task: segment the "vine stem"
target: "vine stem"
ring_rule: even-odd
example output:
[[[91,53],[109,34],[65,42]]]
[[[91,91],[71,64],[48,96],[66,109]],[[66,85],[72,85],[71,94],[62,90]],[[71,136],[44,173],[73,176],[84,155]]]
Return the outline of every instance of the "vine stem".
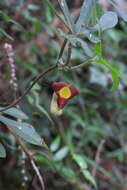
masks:
[[[97,171],[97,167],[98,167],[100,163],[100,161],[101,157],[100,159],[101,155],[104,145],[106,141],[105,139],[102,139],[98,147],[95,157],[95,165],[93,166],[92,173],[93,178],[97,177],[96,176]],[[89,185],[88,190],[92,190],[92,187],[90,186]]]
[[[65,65],[67,66],[69,63],[71,59],[72,48],[72,44],[70,42],[68,45],[68,52],[67,59]]]
[[[100,159],[102,150],[106,141],[104,140],[106,139],[102,139],[102,140],[99,145],[95,156],[95,164],[92,170],[92,174],[94,178],[96,177],[97,167],[100,163]]]
[[[64,39],[64,41],[58,56],[57,63],[58,63],[63,54],[65,47],[67,43],[67,39]]]
[[[82,63],[78,65],[67,68],[70,70],[74,70],[82,67],[85,66],[90,63],[95,61],[97,58],[98,57],[92,57],[94,58],[90,58],[85,61]]]
[[[61,66],[58,65],[59,70],[63,70],[66,71],[78,69],[82,67],[86,66],[90,63],[95,61],[99,58],[96,56],[91,58],[90,58],[86,60],[82,63],[78,65],[74,66],[67,66],[66,64],[62,66],[60,65]]]
[[[17,99],[9,105],[5,107],[2,109],[0,109],[0,112],[2,112],[16,105],[16,103],[17,105],[19,101],[26,96],[26,95],[32,88],[35,84],[36,83],[43,77],[45,77],[43,76],[57,68],[57,64],[56,64],[50,67],[38,76],[34,79],[31,85],[27,88],[23,94],[24,95],[22,95]]]
[[[63,54],[67,41],[67,39],[65,39],[60,50],[56,63],[56,64],[50,67],[34,79],[31,85],[27,88],[23,94],[24,95],[22,95],[9,105],[5,107],[2,109],[0,109],[0,112],[6,111],[8,109],[14,106],[20,102],[18,101],[22,101],[20,100],[25,97],[27,94],[32,88],[40,79],[44,77],[44,75],[45,75],[50,72],[57,68],[58,66],[59,61]]]
[[[27,88],[23,94],[24,95],[22,95],[9,105],[0,110],[0,112],[6,111],[8,109],[14,106],[25,97],[35,84],[48,73],[52,71],[58,67],[59,67],[58,63],[50,67],[34,79],[31,85]],[[66,65],[62,67],[60,65],[60,71],[61,69],[66,71],[71,70],[77,69],[87,65],[87,64],[96,60],[96,57],[88,59],[86,61],[76,66],[71,66],[73,67],[66,66]],[[58,60],[59,63],[59,60],[63,53],[64,48],[66,43],[64,41],[62,48],[61,47],[62,51],[62,52],[60,51],[61,56],[58,56],[59,59]]]
[[[16,133],[11,129],[9,127],[9,130],[11,133],[15,138],[17,142],[21,147],[22,149],[25,153],[30,161],[31,165],[33,168],[33,169],[35,172],[37,176],[40,183],[41,187],[42,190],[45,190],[44,182],[40,172],[37,166],[36,165],[34,158],[32,156],[29,151],[28,151],[26,146]]]

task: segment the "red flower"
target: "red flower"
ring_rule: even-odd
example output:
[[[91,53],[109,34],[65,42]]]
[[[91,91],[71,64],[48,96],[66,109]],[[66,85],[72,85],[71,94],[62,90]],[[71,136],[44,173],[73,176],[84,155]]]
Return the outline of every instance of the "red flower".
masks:
[[[62,109],[68,101],[70,99],[75,96],[79,93],[77,89],[73,86],[64,82],[56,82],[54,83],[53,84],[53,88],[55,92],[57,95],[57,102],[60,109]]]
[[[79,92],[74,86],[73,86],[67,83],[63,82],[55,82],[54,84],[53,82],[53,87],[54,91],[53,100],[51,104],[51,110],[52,114],[54,112],[56,115],[60,115],[62,112],[62,110],[68,101],[70,99],[80,93]],[[58,114],[57,113],[58,110]]]

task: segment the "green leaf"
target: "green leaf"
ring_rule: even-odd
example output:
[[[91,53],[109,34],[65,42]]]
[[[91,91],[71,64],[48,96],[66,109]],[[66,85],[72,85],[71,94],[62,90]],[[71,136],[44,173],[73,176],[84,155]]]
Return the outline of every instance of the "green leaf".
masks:
[[[72,170],[72,169],[65,167],[66,166],[61,164],[63,163],[58,164],[60,163],[54,163],[55,169],[63,176],[69,181],[74,182],[77,180],[76,176],[75,171]]]
[[[37,11],[41,8],[40,7],[34,4],[29,4],[28,7],[29,10]]]
[[[82,48],[86,54],[87,55],[91,57],[92,57],[92,52],[90,48],[88,46],[86,42],[74,35],[70,34],[66,34],[60,30],[59,31],[61,36],[64,37],[64,38],[69,40],[73,46],[77,47],[77,46]]]
[[[72,155],[72,156],[75,161],[79,166],[81,169],[87,169],[87,165],[85,161],[82,156],[75,154]]]
[[[65,146],[62,148],[57,152],[56,153],[54,156],[54,160],[57,161],[63,160],[66,156],[67,156],[68,152],[69,151],[67,146]]]
[[[119,14],[122,19],[127,22],[127,15],[126,11],[122,8],[122,5],[120,8],[119,4],[117,5],[115,1],[109,0],[108,0],[115,8]]]
[[[63,167],[60,171],[60,173],[62,169],[62,173],[64,177],[65,176],[67,180],[74,181],[75,183],[76,178],[75,174],[75,170],[74,172],[73,170],[69,168]]]
[[[90,34],[86,36],[92,43],[99,43],[100,41],[100,39],[91,33]]]
[[[96,60],[96,62],[101,64],[108,68],[110,71],[114,73],[120,77],[124,80],[127,81],[127,80],[122,73],[121,74],[118,70],[111,66],[111,63],[106,61],[105,59],[100,59]]]
[[[54,17],[53,18],[53,13],[50,7],[48,6],[46,6],[45,14],[47,22],[51,23]],[[38,30],[38,32],[39,32],[39,31]]]
[[[35,130],[30,124],[22,122],[12,120],[0,115],[0,121],[9,127],[13,130],[14,130],[17,135],[18,135],[26,141],[32,144],[39,145],[39,146],[43,146],[42,144],[42,140],[38,134],[37,134]]]
[[[61,16],[57,13],[56,9],[52,6],[52,3],[48,0],[43,0],[50,8],[53,12],[60,20],[60,21],[66,25],[66,27],[70,29]]]
[[[127,81],[127,80],[122,73],[119,72],[119,71],[110,65],[112,64],[107,62],[107,61],[103,59],[99,59],[98,61],[97,59],[97,63],[100,63],[105,66],[110,70],[113,80],[113,84],[111,89],[109,90],[113,90],[112,91],[117,89],[119,84],[119,78],[120,76],[123,80]]]
[[[82,26],[83,25],[87,25],[89,22],[91,14],[93,7],[95,4],[95,0],[84,0],[83,4],[81,8],[79,17],[76,23],[76,28],[77,32],[80,32],[80,30]]]
[[[38,110],[42,113],[53,123],[53,121],[49,114],[44,107],[43,107],[39,105],[37,105]]]
[[[6,152],[4,147],[0,142],[0,158],[5,158],[6,156]]]
[[[117,74],[112,71],[111,73],[112,75],[113,80],[113,84],[110,90],[113,91],[117,89],[119,85],[119,79],[117,75],[115,75]]]
[[[98,24],[93,27],[97,29],[95,30],[101,30],[99,29],[104,30],[105,30],[115,27],[118,22],[118,18],[116,13],[111,11],[107,11],[106,13],[105,11],[105,14],[101,16],[100,21],[99,19],[99,24]]]
[[[82,156],[75,154],[72,155],[72,156],[75,161],[79,166],[81,170],[82,173],[86,179],[94,185],[94,187],[97,187],[96,182],[93,177],[87,169],[88,168],[87,163],[86,163],[84,158]]]
[[[92,43],[96,43],[100,42],[100,39],[93,34],[91,30],[84,28],[82,28],[80,33],[77,35],[81,38],[84,38],[85,37],[89,39]]]
[[[66,2],[66,0],[62,0],[61,2],[59,1],[60,6],[63,12],[65,18],[71,31],[74,32],[74,25],[71,18],[69,11],[68,6]]]
[[[82,170],[82,172],[85,178],[90,182],[91,182],[94,187],[97,188],[97,185],[95,180],[91,174],[88,170]]]
[[[70,117],[72,117],[76,124],[78,124],[82,126],[85,126],[85,123],[81,116],[75,113],[74,111],[67,109],[66,111]]]
[[[56,139],[51,143],[50,148],[51,151],[54,152],[59,148],[60,144],[60,139],[61,141],[60,136],[56,137],[58,138],[54,138]]]
[[[32,15],[28,9],[26,9],[25,11],[24,9],[23,15],[25,18],[26,19],[29,21],[35,23],[33,22],[37,22],[37,18],[34,16],[32,16]]]
[[[12,19],[10,19],[7,21],[17,26],[19,30],[24,31],[25,31],[25,28],[20,24],[14,20]]]
[[[3,111],[3,113],[13,116],[13,117],[25,120],[29,118],[28,117],[25,113],[20,110],[16,108],[11,108],[5,111]],[[1,107],[0,107],[1,110],[3,108]]]
[[[94,56],[98,56],[101,57],[102,55],[102,45],[100,41],[99,43],[95,44],[94,49]]]
[[[1,28],[0,29],[0,33],[7,37],[8,39],[13,40],[13,39],[6,31]]]
[[[2,15],[5,21],[7,21],[11,18],[10,17],[7,12],[0,11],[1,14],[2,12]]]
[[[118,7],[116,8],[119,14],[124,21],[127,22],[127,12],[126,14],[125,10],[121,9],[123,8]]]
[[[39,84],[37,83],[33,86],[32,91],[37,91],[41,90],[41,88]]]
[[[29,95],[27,96],[29,101],[34,107],[38,109],[41,114],[44,114],[53,124],[53,121],[46,109],[40,105],[39,100],[40,102],[39,95],[35,90],[37,90],[37,87],[35,84],[36,88],[36,89],[32,89],[31,96]]]

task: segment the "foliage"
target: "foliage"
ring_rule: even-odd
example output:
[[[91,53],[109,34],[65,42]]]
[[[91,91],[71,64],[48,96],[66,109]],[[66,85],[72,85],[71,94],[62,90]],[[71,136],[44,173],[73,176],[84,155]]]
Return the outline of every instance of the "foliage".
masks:
[[[126,43],[127,21],[125,11],[120,8],[115,1],[109,0],[108,4],[112,8],[106,10],[97,1],[91,0],[79,1],[80,10],[77,15],[77,6],[73,11],[73,2],[64,0],[52,2],[48,0],[32,2],[21,0],[18,3],[15,0],[11,1],[0,2],[0,25],[1,53],[0,72],[1,78],[0,89],[1,93],[0,100],[0,155],[1,159],[0,164],[1,169],[0,176],[0,189],[4,190],[9,189],[40,189],[41,179],[37,184],[37,179],[34,175],[34,170],[37,177],[36,169],[40,168],[44,181],[46,189],[70,189],[79,190],[106,189],[110,190],[125,189],[126,173],[126,128],[127,118],[126,120],[127,108],[126,87],[127,79],[126,75],[127,71],[126,66]],[[65,108],[62,116],[55,116],[50,113],[50,105],[53,92],[52,83],[56,81],[64,81],[76,87],[81,93],[72,99]],[[12,44],[14,49],[18,88],[17,92],[13,89],[10,68],[4,47],[5,42]],[[101,148],[101,142],[105,139],[105,144]],[[10,107],[6,109],[7,104],[11,105]],[[6,165],[10,166],[5,170]],[[17,149],[20,144],[21,149]],[[29,165],[33,166],[33,171]],[[120,18],[118,23],[118,14]]]

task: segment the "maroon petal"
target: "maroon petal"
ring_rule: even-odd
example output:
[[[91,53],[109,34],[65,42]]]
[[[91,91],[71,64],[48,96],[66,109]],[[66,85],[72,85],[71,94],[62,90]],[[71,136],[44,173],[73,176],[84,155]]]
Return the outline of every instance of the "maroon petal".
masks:
[[[67,83],[63,82],[54,82],[53,85],[52,85],[55,92],[59,91],[60,89],[68,85]]]
[[[79,94],[79,92],[74,86],[70,85],[69,87],[71,91],[71,95],[72,94],[70,98],[71,98]]]
[[[57,98],[57,102],[60,109],[63,109],[65,105],[68,101],[68,99],[61,98],[59,95]]]

